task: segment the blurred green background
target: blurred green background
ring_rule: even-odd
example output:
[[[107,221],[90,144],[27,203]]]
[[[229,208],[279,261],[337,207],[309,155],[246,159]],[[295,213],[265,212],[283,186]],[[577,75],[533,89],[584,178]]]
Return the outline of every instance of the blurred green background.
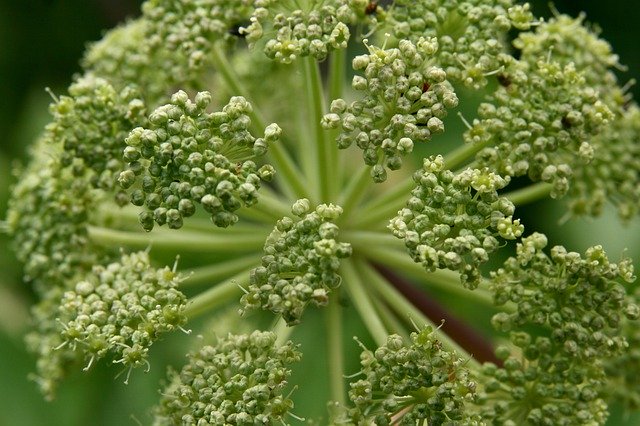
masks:
[[[51,101],[44,88],[49,87],[56,93],[63,93],[74,74],[80,72],[78,63],[87,42],[99,39],[104,31],[129,17],[136,17],[141,2],[134,0],[30,0],[22,1],[0,0],[0,218],[4,218],[9,188],[13,178],[11,172],[14,165],[24,160],[27,147],[48,120],[47,104]],[[154,369],[148,375],[138,374],[128,387],[113,378],[115,370],[96,368],[89,374],[76,374],[62,386],[58,399],[51,403],[44,402],[33,384],[26,379],[34,364],[34,359],[25,352],[22,337],[28,326],[28,307],[32,300],[32,293],[21,282],[20,268],[10,251],[5,236],[0,233],[0,425],[118,425],[148,423],[148,411],[157,398],[157,389],[165,371]],[[564,212],[561,203],[538,203],[518,212],[530,229],[537,229],[548,234],[552,243],[561,243],[571,249],[580,250],[594,244],[602,244],[614,259],[625,252],[640,265],[640,220],[623,227],[611,211],[596,220],[580,220],[560,224]],[[575,16],[582,11],[586,12],[589,21],[599,25],[629,71],[620,77],[623,82],[640,76],[640,8],[630,8],[629,0],[593,1],[574,1],[555,1],[558,10]],[[177,337],[160,343],[153,349],[157,356],[173,358],[184,352]],[[640,424],[640,417],[622,418],[622,414],[615,411],[609,425]],[[550,12],[547,1],[533,1],[536,15],[548,16]],[[314,368],[322,368],[321,358],[306,360]],[[640,91],[633,87],[637,99]],[[299,414],[307,411],[300,406]]]

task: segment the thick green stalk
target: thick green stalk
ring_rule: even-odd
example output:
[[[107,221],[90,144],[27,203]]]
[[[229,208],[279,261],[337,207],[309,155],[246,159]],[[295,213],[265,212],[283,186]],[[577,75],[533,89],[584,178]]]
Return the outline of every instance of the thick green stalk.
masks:
[[[139,249],[144,249],[148,248],[181,252],[218,252],[222,253],[255,252],[261,248],[268,233],[264,231],[250,234],[224,233],[209,234],[184,230],[177,232],[162,230],[148,232],[132,232],[120,231],[94,226],[88,226],[89,238],[96,244],[108,247],[122,246]]]
[[[351,261],[346,261],[342,263],[341,274],[344,280],[345,286],[351,295],[351,299],[355,306],[365,325],[373,338],[379,346],[384,345],[387,339],[388,333],[386,328],[380,319],[368,294],[362,281],[363,275],[357,273]]]
[[[329,102],[343,97],[344,87],[346,79],[346,59],[347,53],[346,49],[336,49],[331,54],[328,80]],[[329,143],[333,145],[332,156],[330,164],[335,165],[333,179],[336,184],[336,191],[339,187],[343,178],[345,155],[340,156],[335,141],[338,134],[338,129],[330,132]]]
[[[350,242],[353,246],[354,250],[358,253],[364,252],[365,253],[374,252],[381,249],[389,249],[394,248],[400,251],[405,251],[404,243],[393,235],[388,231],[384,232],[368,231],[345,231],[341,234],[345,240]]]
[[[305,163],[311,166],[307,180],[319,198],[319,202],[329,202],[335,191],[336,182],[333,175],[336,164],[331,162],[334,156],[332,151],[338,148],[327,142],[326,133],[321,124],[321,120],[325,110],[325,100],[322,79],[317,62],[313,57],[302,58],[304,71],[308,109],[308,119],[314,134],[309,139],[312,145],[309,149],[303,149],[301,155],[310,156]]]
[[[239,209],[236,213],[241,219],[246,219],[261,225],[266,225],[271,228],[274,224],[275,216],[270,212],[263,211],[266,209],[257,209],[252,206],[248,208],[243,208]]]
[[[549,196],[553,188],[549,183],[540,182],[528,186],[524,188],[505,193],[502,195],[518,206],[520,206],[537,201],[544,198],[549,197]]]
[[[371,180],[370,172],[371,168],[370,166],[362,166],[358,171],[349,181],[347,185],[340,195],[338,203],[343,208],[346,213],[345,218],[351,218],[357,222],[359,219],[357,215],[353,215],[353,211],[358,205],[366,193],[370,186]]]
[[[402,208],[411,195],[411,191],[415,185],[412,178],[409,177],[394,185],[393,189],[379,197],[375,198],[372,202],[364,206],[357,215],[359,219],[355,225],[360,229],[368,229],[381,225],[386,226],[387,222]]]
[[[230,278],[190,299],[187,304],[186,308],[184,312],[188,319],[192,319],[200,315],[223,305],[234,299],[239,299],[242,293],[242,286],[246,286],[249,281],[250,268],[237,274]]]
[[[342,307],[339,302],[339,296],[340,289],[335,289],[330,298],[329,303],[325,310],[328,362],[331,400],[339,403],[343,406],[345,403],[344,370],[343,354],[344,352],[343,343],[343,334]]]
[[[290,336],[294,328],[287,325],[286,321],[280,316],[279,316],[272,327],[272,331],[277,335],[276,344],[280,346],[286,343]]]
[[[284,147],[280,142],[269,146],[269,155],[280,177],[279,181],[285,194],[292,198],[304,198],[307,192],[302,178],[302,174]],[[252,98],[250,93],[244,86],[227,60],[224,52],[222,48],[219,44],[215,44],[211,56],[216,68],[221,74],[225,82],[234,93],[244,96],[252,105],[253,109],[250,115],[254,128],[261,133],[266,127],[266,121]]]
[[[339,49],[332,51],[331,55],[329,73],[328,82],[329,80],[329,99],[332,100],[338,99],[343,97],[343,92],[345,83],[346,49]]]
[[[401,323],[397,317],[384,302],[381,298],[373,297],[372,301],[376,309],[379,314],[381,320],[384,324],[386,329],[391,333],[397,334],[401,336],[407,340],[409,339],[409,333],[407,333],[406,327]]]
[[[189,271],[181,271],[181,273],[185,273],[186,277],[180,286],[182,288],[215,283],[227,278],[232,275],[245,271],[249,268],[260,265],[261,256],[253,254],[248,256],[234,258],[217,262],[213,264],[193,269]]]
[[[275,220],[281,219],[282,217],[291,215],[291,206],[284,202],[273,193],[269,191],[260,191],[257,204],[253,207],[270,216]]]

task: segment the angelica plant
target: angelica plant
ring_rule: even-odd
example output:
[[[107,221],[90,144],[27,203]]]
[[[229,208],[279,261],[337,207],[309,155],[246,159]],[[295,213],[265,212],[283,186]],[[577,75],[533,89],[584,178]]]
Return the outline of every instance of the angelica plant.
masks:
[[[612,70],[621,67],[607,42],[581,17],[575,19],[558,13],[547,21],[535,17],[529,5],[507,0],[398,0],[386,3],[363,0],[282,1],[262,0],[147,0],[140,17],[110,31],[84,55],[83,71],[64,94],[52,94],[51,121],[34,145],[30,161],[19,174],[5,224],[26,277],[39,297],[26,345],[38,358],[32,378],[47,399],[53,399],[64,377],[81,370],[88,374],[98,362],[117,364],[126,384],[153,367],[154,343],[175,333],[205,334],[200,317],[217,317],[216,337],[182,349],[187,358],[171,368],[147,424],[289,424],[304,421],[294,402],[301,397],[328,408],[321,424],[605,425],[610,402],[622,400],[630,411],[640,409],[637,320],[640,315],[631,259],[610,259],[601,245],[579,253],[560,246],[548,247],[548,239],[518,218],[523,205],[549,196],[564,204],[568,217],[597,216],[609,202],[626,222],[637,215],[640,204],[640,110]],[[493,339],[483,342],[443,329],[441,307],[419,291],[411,293],[411,280],[462,302],[471,313],[476,305],[492,311]],[[297,342],[295,330],[325,337],[326,367],[304,372],[327,379],[331,399],[318,401],[314,388],[291,372],[310,349]],[[453,114],[472,94],[482,100],[474,115]],[[366,327],[352,343],[344,329],[356,314]],[[326,321],[310,326],[304,320],[318,309]],[[462,119],[465,132],[449,134],[449,122]]]

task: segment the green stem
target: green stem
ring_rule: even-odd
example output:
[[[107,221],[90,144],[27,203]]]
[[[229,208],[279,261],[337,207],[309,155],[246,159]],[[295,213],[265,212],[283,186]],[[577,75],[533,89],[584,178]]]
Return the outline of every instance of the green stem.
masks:
[[[351,261],[346,261],[342,263],[341,274],[344,280],[345,285],[351,295],[351,299],[355,306],[365,325],[376,342],[380,346],[384,345],[387,340],[388,333],[386,328],[380,319],[374,307],[362,281],[363,275],[357,273]]]
[[[278,173],[281,177],[278,182],[282,185],[283,192],[291,198],[303,198],[307,192],[301,178],[303,176],[290,156],[282,143],[276,143],[269,146],[269,155]],[[220,44],[214,44],[211,57],[214,63],[215,67],[221,74],[225,82],[234,93],[244,96],[252,105],[253,109],[250,115],[253,124],[253,128],[258,132],[263,132],[266,127],[266,121],[252,98],[250,93],[244,86],[228,61]]]
[[[344,87],[346,79],[346,58],[347,54],[346,49],[340,49],[332,51],[328,78],[329,102],[343,97]],[[338,190],[343,178],[343,161],[345,156],[340,156],[338,152],[337,145],[335,145],[335,139],[339,133],[338,129],[330,132],[330,142],[333,146],[332,153],[331,164],[335,165],[334,170],[333,180],[336,184],[335,189]]]
[[[447,154],[443,156],[444,160],[445,167],[450,170],[454,170],[459,168],[463,166],[466,162],[478,152],[484,148],[488,143],[478,143],[474,144],[470,143],[466,143],[461,146],[455,149]]]
[[[358,272],[377,293],[382,298],[388,303],[390,307],[400,315],[407,316],[408,319],[418,323],[418,326],[431,326],[435,331],[440,326],[435,324],[410,302],[381,276],[363,261],[356,261],[355,267]],[[458,353],[458,355],[469,358],[469,362],[476,368],[480,368],[480,363],[474,359],[456,342],[447,336],[444,332],[440,331],[438,337],[445,347]]]
[[[242,293],[241,286],[246,286],[249,281],[249,269],[241,272],[213,287],[201,293],[189,300],[184,312],[188,319],[192,319],[208,311],[212,310],[225,304],[235,298],[239,298]]]
[[[309,109],[309,122],[312,123],[313,135],[311,139],[314,148],[304,151],[306,155],[315,157],[307,160],[309,165],[313,164],[313,168],[309,171],[313,174],[308,177],[308,181],[315,190],[321,202],[326,202],[330,201],[332,196],[335,192],[336,183],[333,175],[336,164],[331,162],[334,157],[333,151],[338,149],[326,140],[326,133],[321,124],[321,120],[325,110],[325,102],[322,79],[318,65],[315,59],[309,56],[302,59],[304,68],[306,89]]]
[[[394,248],[401,251],[406,251],[404,243],[389,232],[361,231],[345,231],[341,234],[345,240],[350,242],[353,245],[354,251],[359,252],[361,251],[365,253],[374,252],[381,249],[389,249]]]
[[[132,248],[143,249],[150,247],[154,249],[191,252],[203,251],[227,253],[246,252],[258,252],[263,245],[267,235],[264,229],[260,232],[250,234],[230,233],[205,234],[205,233],[182,230],[178,232],[160,230],[149,232],[134,232],[120,231],[93,226],[88,226],[88,233],[91,240],[100,245],[108,247],[119,246],[124,246]]]
[[[254,208],[255,206],[249,207],[244,207],[235,212],[240,218],[249,220],[257,223],[263,225],[273,226],[275,217],[271,212],[268,212],[263,209]]]
[[[524,188],[508,192],[502,195],[518,206],[520,206],[540,200],[549,196],[553,188],[550,184],[542,182],[530,185]]]
[[[329,303],[325,311],[328,358],[330,393],[332,401],[337,402],[344,406],[345,402],[344,372],[343,353],[343,331],[342,308],[339,302],[339,289],[335,289],[330,297]]]
[[[349,181],[348,185],[346,187],[342,192],[338,200],[338,204],[343,207],[343,208],[346,213],[345,218],[353,217],[354,220],[360,220],[356,215],[352,216],[353,211],[366,193],[371,181],[370,171],[372,167],[368,166],[363,166],[358,171]]]
[[[214,264],[196,268],[186,272],[186,278],[181,284],[181,288],[215,283],[227,278],[232,275],[245,271],[249,268],[260,265],[260,255],[250,255],[247,256],[221,261]]]
[[[291,216],[291,206],[287,204],[278,198],[275,194],[271,194],[266,191],[261,191],[259,194],[258,203],[253,207],[259,209],[263,213],[270,215],[274,220],[278,220],[285,216]]]
[[[305,105],[300,109],[305,114],[300,116],[300,120],[305,126],[301,135],[301,146],[298,151],[300,155],[305,175],[313,201],[316,202],[320,199],[321,183],[319,178],[320,172],[320,136],[316,125],[317,111],[319,107],[316,104],[315,86],[314,81],[313,70],[316,69],[315,62],[310,63],[314,58],[300,58],[305,90]]]
[[[332,100],[342,98],[344,89],[345,79],[346,53],[346,49],[338,49],[331,52],[331,60],[328,79],[329,83],[329,98]]]
[[[289,338],[294,328],[295,327],[288,326],[285,320],[280,315],[276,320],[271,330],[276,334],[277,338],[276,341],[276,345],[279,346],[283,345]]]
[[[409,335],[404,325],[399,321],[397,317],[389,308],[380,298],[375,297],[371,299],[373,303],[380,316],[381,321],[384,323],[386,329],[391,333],[400,335],[407,340],[409,339]]]
[[[493,297],[488,288],[487,282],[482,282],[480,286],[474,290],[465,289],[462,285],[458,273],[447,270],[437,270],[433,272],[426,272],[422,266],[411,259],[403,245],[401,249],[387,243],[374,245],[375,234],[373,233],[363,235],[364,238],[357,238],[361,233],[355,233],[355,240],[352,236],[349,240],[352,244],[355,251],[369,259],[397,271],[401,271],[417,280],[418,284],[426,288],[433,287],[443,290],[457,297],[469,298],[489,306],[494,306]]]
[[[416,184],[411,177],[409,177],[394,185],[393,189],[384,194],[380,197],[376,198],[372,202],[365,205],[357,215],[360,219],[357,224],[359,229],[367,229],[384,223],[385,219],[390,220],[404,205],[409,198],[412,190]]]

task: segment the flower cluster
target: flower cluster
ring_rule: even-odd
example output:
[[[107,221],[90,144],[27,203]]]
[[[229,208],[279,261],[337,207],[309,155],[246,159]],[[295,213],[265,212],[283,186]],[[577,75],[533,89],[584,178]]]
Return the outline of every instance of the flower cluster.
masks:
[[[276,343],[276,334],[269,332],[255,331],[249,335],[229,335],[218,339],[216,344],[203,347],[189,356],[189,363],[179,372],[170,373],[171,382],[163,392],[163,396],[155,411],[155,425],[171,425],[232,424],[239,425],[272,424],[283,421],[293,406],[292,400],[282,394],[290,374],[289,365],[300,359],[300,353],[290,341],[281,346]]]
[[[447,0],[425,1],[397,0],[394,4],[392,19],[394,36],[401,40],[405,38],[415,42],[419,37],[437,37],[440,46],[434,62],[443,68],[451,81],[476,88],[486,85],[488,81],[487,77],[500,69],[509,56],[504,53],[504,39],[506,34],[512,27],[522,30],[528,29],[534,20],[528,4],[512,6],[512,0]]]
[[[92,272],[76,284],[74,289],[64,293],[59,307],[58,320],[61,325],[62,345],[68,345],[72,350],[81,352],[89,361],[86,370],[97,360],[109,354],[115,358],[114,362],[132,368],[147,364],[148,349],[161,334],[180,328],[186,321],[183,312],[187,298],[177,289],[180,279],[169,267],[157,269],[152,267],[147,251],[129,254],[123,254],[119,261],[105,266],[95,266]]]
[[[142,43],[148,51],[148,55],[155,58],[164,58],[164,74],[177,76],[176,80],[188,82],[196,80],[211,63],[210,59],[216,41],[221,40],[232,41],[238,33],[239,28],[247,22],[253,10],[252,0],[177,0],[159,0],[143,4],[144,23],[146,21],[145,38]]]
[[[297,325],[308,303],[318,306],[327,304],[330,290],[340,285],[341,279],[337,273],[340,266],[340,260],[351,255],[351,245],[337,241],[339,229],[335,223],[342,211],[340,206],[321,204],[312,211],[308,199],[302,199],[293,204],[292,212],[296,219],[285,217],[277,222],[273,231],[266,241],[261,266],[252,270],[250,277],[250,286],[241,301],[245,309],[260,307],[281,315],[288,325]]]
[[[15,186],[6,225],[13,238],[16,255],[24,264],[25,279],[33,283],[40,300],[32,309],[34,329],[26,336],[27,346],[38,358],[35,373],[31,376],[47,399],[52,399],[59,382],[81,358],[79,353],[64,345],[57,320],[59,304],[65,291],[70,290],[78,279],[104,260],[106,253],[91,242],[88,231],[89,216],[96,210],[97,200],[107,197],[117,201],[120,194],[101,192],[114,188],[114,173],[121,163],[120,156],[114,154],[132,121],[137,119],[141,103],[128,88],[118,93],[105,80],[88,75],[77,80],[70,89],[70,96],[58,98],[50,108],[54,118],[34,147],[32,160],[25,172],[30,178],[23,179]]]
[[[612,110],[621,100],[621,92],[616,83],[617,79],[611,68],[620,68],[618,56],[613,53],[610,44],[606,41],[598,37],[598,32],[585,26],[585,15],[575,18],[564,15],[559,15],[536,26],[535,31],[520,33],[513,43],[516,48],[520,50],[522,58],[531,60],[547,56],[552,60],[565,66],[571,63],[581,72],[588,85],[598,90],[602,99]]]
[[[361,374],[366,377],[351,383],[349,397],[354,406],[347,414],[354,424],[362,425],[367,424],[385,425],[398,424],[421,424],[425,422],[430,425],[453,424],[471,424],[470,410],[465,406],[474,400],[476,384],[471,379],[465,367],[465,360],[454,352],[444,349],[436,337],[433,328],[428,326],[412,334],[408,343],[400,335],[389,335],[386,344],[373,351],[365,349],[361,354]]]
[[[604,361],[605,365],[605,371],[610,380],[607,387],[607,400],[621,402],[628,410],[638,410],[640,407],[640,383],[637,379],[637,372],[640,371],[640,329],[636,322],[623,319],[622,333],[628,344],[628,348],[622,356],[614,357]],[[636,289],[635,296],[635,300],[640,300],[640,290]]]
[[[325,59],[331,50],[346,48],[350,37],[349,24],[354,22],[357,17],[346,2],[334,0],[319,2],[310,10],[292,9],[287,5],[278,0],[256,0],[254,4],[255,8],[252,13],[249,26],[240,29],[240,34],[245,35],[250,45],[256,43],[260,40],[265,39],[264,52],[270,58],[282,63],[292,63],[296,58],[309,56],[321,60]]]
[[[544,181],[552,184],[555,196],[563,195],[568,189],[574,163],[588,163],[593,157],[593,148],[589,142],[591,137],[599,133],[612,117],[611,111],[598,97],[597,91],[587,85],[583,76],[578,72],[573,64],[563,66],[556,62],[538,61],[526,62],[513,60],[502,75],[502,84],[492,96],[491,103],[482,103],[478,111],[479,117],[465,134],[465,141],[485,147],[477,154],[477,161],[481,166],[490,167],[502,174],[512,176],[528,175],[533,181]]]
[[[401,210],[388,226],[397,237],[403,240],[413,260],[421,265],[428,271],[444,268],[460,272],[463,285],[475,289],[481,278],[479,266],[488,260],[490,254],[500,247],[498,236],[510,240],[519,237],[525,229],[518,220],[511,219],[515,208],[511,202],[498,196],[497,191],[508,185],[508,180],[501,177],[488,170],[468,169],[456,174],[446,169],[443,158],[439,156],[424,159],[422,169],[415,173],[414,180],[417,185],[407,203],[407,207]]]
[[[573,171],[572,184],[568,194],[570,210],[573,214],[597,216],[601,213],[606,202],[610,201],[616,207],[621,218],[627,221],[637,214],[640,203],[640,186],[637,182],[640,175],[640,148],[636,142],[640,131],[640,117],[637,106],[630,104],[630,97],[617,84],[617,79],[612,69],[621,67],[608,42],[598,37],[598,32],[585,26],[584,16],[575,19],[564,15],[560,15],[539,26],[535,32],[520,34],[513,44],[522,51],[522,56],[530,58],[547,54],[551,60],[564,64],[572,63],[584,78],[588,86],[597,91],[599,97],[613,113],[611,124],[603,129],[601,133],[589,140],[593,153],[591,161],[587,164],[579,162],[572,165]]]
[[[535,20],[528,5],[508,0],[396,0],[392,3],[367,0],[147,0],[141,17],[113,30],[90,48],[83,61],[84,72],[50,108],[53,116],[13,192],[8,218],[0,226],[10,233],[39,301],[32,310],[34,329],[27,337],[28,348],[38,356],[35,380],[47,398],[52,398],[61,379],[72,370],[108,357],[125,372],[149,364],[153,343],[204,313],[210,317],[189,324],[202,339],[181,371],[172,371],[154,413],[156,425],[286,424],[299,394],[318,396],[305,376],[296,395],[286,394],[292,366],[302,355],[287,336],[319,306],[326,321],[309,321],[313,338],[325,328],[327,369],[300,369],[327,382],[336,424],[603,425],[612,399],[640,408],[637,293],[630,297],[623,283],[635,279],[630,261],[611,262],[599,245],[579,254],[557,246],[546,252],[547,238],[536,232],[523,239],[524,226],[513,216],[517,205],[567,193],[572,214],[598,214],[609,200],[626,220],[640,212],[640,110],[616,79],[617,56],[583,20],[557,15],[545,22]],[[460,305],[474,321],[487,312],[476,303],[492,307],[493,337],[505,342],[494,352],[493,342],[464,329],[464,321],[449,321],[442,331],[428,319]],[[447,113],[460,102],[453,86],[481,102],[476,116],[464,130],[431,147],[423,145],[444,130]],[[360,370],[346,390],[344,332],[354,323],[363,327],[379,348],[360,353]],[[495,272],[482,272],[499,256],[509,259]],[[503,193],[515,176],[523,190]],[[414,276],[429,293],[413,288],[406,276]],[[394,184],[377,185],[402,167]],[[157,268],[180,255],[180,266]],[[256,332],[275,320],[275,332]],[[412,321],[426,325],[410,335]],[[456,142],[467,142],[448,153],[443,151]],[[506,43],[513,35],[515,52]]]
[[[552,330],[552,343],[562,345],[565,355],[582,359],[605,358],[621,351],[627,346],[624,340],[619,334],[621,317],[626,316],[630,319],[636,319],[640,313],[637,305],[630,301],[624,288],[617,281],[633,282],[633,267],[628,259],[616,263],[610,262],[602,248],[598,246],[589,248],[583,257],[577,252],[568,252],[561,245],[551,248],[551,257],[542,252],[548,242],[543,234],[535,233],[519,242],[517,249],[518,255],[507,260],[502,268],[492,275],[491,286],[496,304],[502,305],[508,302],[516,304],[517,308],[513,313],[502,312],[493,317],[493,325],[501,331],[517,330],[527,324],[536,324]]]
[[[125,145],[124,141],[131,128],[140,123],[145,123],[145,105],[133,88],[127,87],[118,93],[106,80],[89,75],[79,79],[69,87],[69,96],[63,96],[50,107],[54,120],[46,129],[49,133],[48,138],[54,143],[62,143],[63,149],[60,159],[63,167],[71,166],[74,173],[78,175],[84,174],[87,168],[93,171],[92,186],[110,190],[116,185],[117,176],[124,164],[120,158]]]
[[[40,149],[27,171],[31,177],[21,181],[14,189],[14,195],[7,220],[8,229],[14,236],[14,245],[17,257],[24,265],[24,272],[27,279],[35,282],[38,291],[45,294],[53,287],[65,287],[67,280],[74,278],[79,270],[86,270],[100,258],[100,254],[95,250],[91,249],[86,227],[86,221],[94,201],[90,182],[75,175],[67,168],[62,168],[59,159],[49,158],[50,152],[49,140],[44,137],[40,143]]]
[[[542,425],[603,425],[608,415],[606,402],[599,396],[599,391],[602,387],[602,371],[598,366],[592,367],[587,364],[576,365],[566,358],[556,356],[553,352],[555,348],[548,338],[538,337],[533,340],[529,334],[511,336],[528,352],[524,357],[520,355],[510,355],[506,347],[499,348],[499,353],[504,357],[503,366],[499,368],[493,364],[484,364],[480,379],[484,384],[484,388],[478,392],[477,402],[480,415],[488,424],[519,424],[512,421],[515,417],[521,424]]]
[[[434,38],[420,38],[414,43],[408,40],[402,40],[397,48],[386,49],[368,45],[369,54],[354,57],[353,70],[363,72],[365,76],[355,75],[351,87],[364,94],[362,98],[349,104],[341,98],[332,102],[329,113],[323,117],[323,126],[327,129],[340,129],[341,133],[337,138],[338,148],[344,149],[355,143],[362,150],[365,164],[372,166],[371,174],[375,182],[384,182],[388,176],[386,170],[398,170],[402,164],[402,157],[412,152],[415,144],[430,141],[432,134],[444,132],[443,120],[448,110],[457,106],[458,99],[447,79],[447,75],[441,68],[431,65],[433,56],[438,49],[438,41]]]
[[[282,130],[273,123],[265,129],[264,138],[256,138],[249,133],[251,105],[242,97],[233,97],[221,112],[209,113],[205,111],[211,100],[209,92],[199,92],[192,102],[184,91],[180,91],[172,96],[171,103],[158,108],[149,116],[150,128],[146,129],[139,127],[133,130],[126,139],[127,147],[124,151],[124,157],[128,164],[128,169],[119,174],[118,181],[124,189],[133,188],[130,194],[131,204],[147,207],[140,213],[139,220],[145,230],[151,230],[155,223],[175,229],[182,227],[184,218],[195,214],[196,204],[201,204],[211,217],[215,226],[226,227],[235,223],[238,218],[234,212],[243,206],[249,206],[256,203],[261,180],[270,180],[275,172],[269,164],[259,168],[251,159],[265,154],[269,143],[277,142]]]
[[[154,105],[167,96],[167,86],[173,84],[185,85],[187,79],[182,72],[167,73],[163,71],[174,66],[174,52],[157,52],[153,55],[150,54],[146,33],[148,25],[147,21],[139,20],[127,23],[108,31],[102,40],[91,44],[84,57],[82,63],[87,72],[86,76],[91,75],[108,81],[117,92],[126,88],[135,89],[147,105]]]
[[[495,402],[484,406],[485,414],[495,421],[504,421],[515,413],[533,424],[545,424],[544,419],[554,418],[555,424],[602,424],[607,415],[603,389],[606,389],[604,363],[616,359],[627,351],[628,343],[620,331],[625,321],[639,319],[640,309],[627,295],[619,281],[630,282],[634,279],[633,268],[628,259],[615,263],[611,263],[600,246],[590,247],[583,256],[575,252],[568,252],[561,246],[552,247],[550,256],[543,251],[548,241],[543,234],[534,233],[518,244],[516,257],[509,258],[501,269],[492,274],[491,287],[496,305],[505,307],[505,311],[494,315],[492,322],[497,331],[510,332],[510,340],[519,351],[513,353],[505,346],[496,352],[505,361],[502,368],[487,364],[483,373],[492,379],[485,384],[486,398]],[[531,326],[538,327],[541,335],[531,333]],[[508,303],[516,307],[512,310],[508,307]]]
[[[607,202],[615,206],[619,215],[623,220],[628,221],[637,216],[640,211],[640,146],[637,142],[640,138],[640,109],[634,105],[622,113],[599,135],[592,139],[592,144],[594,148],[594,156],[589,165],[573,167],[573,179],[569,194],[569,207],[572,213],[578,215],[589,215],[596,216],[601,214]]]

